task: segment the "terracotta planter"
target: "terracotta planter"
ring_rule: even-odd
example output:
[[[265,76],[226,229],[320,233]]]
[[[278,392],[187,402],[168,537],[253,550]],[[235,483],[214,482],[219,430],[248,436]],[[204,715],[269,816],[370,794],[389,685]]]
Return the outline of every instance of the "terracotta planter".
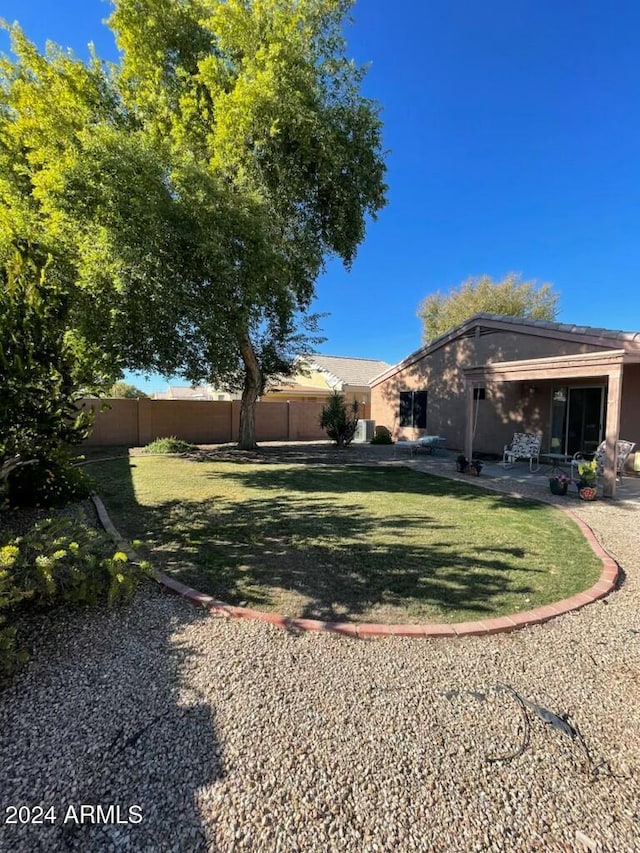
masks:
[[[597,495],[597,489],[595,486],[585,485],[581,485],[579,488],[579,497],[583,500],[588,501],[592,501],[596,499]]]
[[[553,495],[564,496],[567,494],[568,484],[567,482],[562,483],[552,478],[549,480],[550,490]]]

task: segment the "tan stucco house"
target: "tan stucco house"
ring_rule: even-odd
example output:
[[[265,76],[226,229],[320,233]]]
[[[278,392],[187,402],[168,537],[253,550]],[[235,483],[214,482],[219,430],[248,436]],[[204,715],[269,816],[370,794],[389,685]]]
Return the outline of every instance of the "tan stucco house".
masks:
[[[370,381],[376,376],[392,367],[387,362],[373,359],[315,354],[303,356],[299,360],[299,370],[291,376],[279,381],[275,380],[270,383],[261,399],[266,402],[278,400],[297,400],[303,402],[320,402],[325,403],[335,390],[343,394],[347,402],[355,400],[360,404],[360,418],[370,417],[371,403]]]
[[[604,492],[612,495],[615,491],[614,448],[618,437],[634,441],[640,448],[640,333],[616,331],[551,322],[537,321],[479,313],[374,378],[371,384],[372,416],[378,425],[386,425],[395,438],[413,439],[426,434],[445,435],[448,447],[464,452],[470,459],[472,452],[500,453],[516,431],[542,433],[542,452],[574,454],[577,450],[593,451],[601,441],[607,440]]]

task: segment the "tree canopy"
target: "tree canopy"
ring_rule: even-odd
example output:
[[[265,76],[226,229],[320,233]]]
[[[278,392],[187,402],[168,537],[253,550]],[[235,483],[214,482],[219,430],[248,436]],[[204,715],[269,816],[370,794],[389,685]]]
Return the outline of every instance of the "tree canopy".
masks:
[[[495,281],[488,275],[468,278],[457,287],[453,287],[446,293],[439,291],[428,295],[419,306],[418,317],[423,321],[423,343],[429,343],[475,314],[484,312],[538,320],[554,320],[557,314],[559,295],[548,282],[539,286],[535,280],[522,281],[519,274],[509,273],[501,281]]]
[[[107,396],[115,398],[146,398],[148,395],[143,391],[139,389],[134,385],[121,380],[117,380],[110,388]]]
[[[5,210],[4,245],[27,231],[74,282],[71,321],[112,359],[115,375],[124,367],[228,387],[242,385],[241,446],[254,446],[253,407],[269,374],[289,372],[293,356],[313,345],[318,319],[309,313],[318,275],[329,255],[351,265],[367,223],[386,202],[379,107],[359,93],[364,71],[347,58],[341,30],[352,0],[115,0],[110,22],[121,53],[117,64],[106,66],[95,57],[86,65],[52,45],[42,56],[16,26],[12,28],[14,60],[5,59],[1,68],[0,158],[8,176],[0,181],[0,202]]]
[[[90,423],[90,417],[74,405],[82,393],[94,390],[87,382],[86,369],[92,377],[96,372],[80,342],[68,328],[65,290],[53,277],[49,278],[47,267],[30,246],[24,246],[0,267],[0,469],[0,492],[4,491],[4,480],[9,479],[10,498],[15,502],[47,501],[71,495],[76,484],[68,479],[66,470],[71,446],[86,437]]]

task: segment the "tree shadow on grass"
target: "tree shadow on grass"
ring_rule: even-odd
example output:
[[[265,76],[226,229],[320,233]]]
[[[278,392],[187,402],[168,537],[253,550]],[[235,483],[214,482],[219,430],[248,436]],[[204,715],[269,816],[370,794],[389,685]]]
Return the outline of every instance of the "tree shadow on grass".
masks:
[[[198,476],[237,482],[254,492],[257,498],[235,503],[218,496],[201,502],[170,499],[153,506],[139,505],[135,498],[128,468],[111,477],[101,490],[116,524],[127,537],[146,541],[153,562],[185,583],[228,603],[270,609],[288,604],[287,614],[331,620],[369,618],[373,609],[407,607],[406,621],[443,618],[479,618],[496,614],[496,599],[530,596],[535,591],[530,579],[545,569],[536,566],[536,544],[512,546],[465,543],[465,501],[486,500],[487,512],[502,507],[526,510],[539,504],[520,501],[494,493],[484,494],[463,485],[421,476],[371,476],[372,469],[358,469],[353,476],[343,470],[251,470],[231,466],[221,473],[203,472]],[[348,507],[337,507],[326,495],[335,491],[411,493],[460,498],[460,510],[441,520],[417,511],[376,517],[362,501],[351,498]],[[449,532],[449,537],[437,536],[439,531]]]
[[[414,471],[405,467],[395,467],[351,464],[343,466],[323,465],[269,466],[253,469],[230,464],[227,471],[204,474],[211,479],[227,479],[245,487],[254,489],[260,492],[279,491],[310,493],[342,494],[366,492],[371,495],[380,494],[403,494],[428,495],[432,497],[453,497],[466,502],[485,501],[492,510],[502,507],[525,507],[529,510],[547,512],[549,507],[542,502],[525,498],[516,498],[503,493],[447,478]]]

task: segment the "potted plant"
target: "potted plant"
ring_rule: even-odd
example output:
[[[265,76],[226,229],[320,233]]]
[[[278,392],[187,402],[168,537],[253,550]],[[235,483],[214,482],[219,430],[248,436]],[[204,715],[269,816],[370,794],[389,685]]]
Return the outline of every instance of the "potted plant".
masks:
[[[570,477],[564,472],[558,472],[549,479],[550,490],[552,494],[563,496],[567,494],[568,485],[570,481]]]
[[[482,461],[475,459],[477,460],[472,460],[467,470],[469,474],[476,476],[480,475],[483,465]]]
[[[459,454],[456,460],[456,471],[464,473],[466,472],[469,466],[469,461],[463,454]]]
[[[461,453],[456,460],[456,470],[459,472],[466,473],[475,476],[479,476],[483,467],[483,463],[479,460],[472,460],[471,462]]]
[[[589,462],[583,462],[578,465],[578,470],[579,480],[577,485],[580,498],[584,500],[595,500],[597,495],[597,485],[598,463],[596,458]]]

